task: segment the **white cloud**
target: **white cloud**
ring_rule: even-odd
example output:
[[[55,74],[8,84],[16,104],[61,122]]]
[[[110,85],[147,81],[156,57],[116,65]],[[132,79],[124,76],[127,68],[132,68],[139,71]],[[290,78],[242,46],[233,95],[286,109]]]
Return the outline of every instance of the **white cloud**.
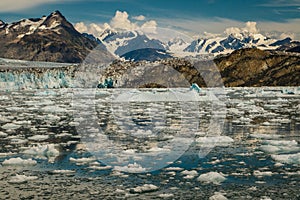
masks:
[[[238,38],[240,37],[241,38],[243,37],[242,33],[247,34],[255,34],[259,33],[259,31],[257,27],[257,23],[256,22],[252,22],[248,21],[247,23],[246,21],[246,26],[243,28],[234,27],[226,28],[225,32],[223,32],[227,35],[233,35]]]
[[[78,22],[80,23],[76,23],[74,26],[77,31],[81,33],[85,33],[88,32],[88,27],[83,23],[85,22]]]
[[[130,30],[136,30],[138,26],[136,25],[138,24],[133,23],[128,19],[129,17],[128,13],[125,10],[124,12],[120,11],[116,11],[116,13],[114,17],[112,19],[110,23],[111,27],[115,29]]]
[[[237,37],[241,32],[251,34],[261,33],[276,38],[284,38],[285,36],[289,36],[293,39],[298,40],[300,39],[300,28],[299,30],[300,19],[296,19],[283,22],[270,22],[266,21],[260,22],[245,22],[223,18],[205,19],[159,19],[160,23],[163,27],[158,28],[157,22],[153,20],[147,21],[141,24],[141,22],[131,21],[128,13],[124,11],[117,11],[115,15],[112,19],[109,24],[91,24],[77,23],[74,27],[81,32],[86,32],[98,36],[102,33],[102,31],[108,28],[124,30],[124,31],[133,30],[142,31],[151,36],[151,32],[155,35],[165,29],[176,30],[184,35],[201,37],[208,37],[221,36],[222,33],[227,35],[232,34],[236,34]],[[133,20],[136,17],[132,17]]]
[[[134,19],[138,21],[143,21],[147,18],[145,16],[141,15],[132,17]]]
[[[277,32],[276,37],[278,37],[283,33],[294,33],[294,40],[300,40],[300,31],[299,26],[300,22],[300,18],[298,19],[289,20],[284,22],[258,21],[256,23],[256,28],[253,23],[245,26],[245,22],[223,18],[215,18],[213,19],[159,19],[160,24],[173,28],[181,29],[187,32],[192,36],[197,35],[204,37],[204,32],[211,33],[224,33],[224,30],[230,31],[234,32],[241,29],[246,30],[253,32],[260,32],[264,34],[268,33],[272,33]],[[243,26],[245,28],[239,28]],[[172,26],[169,25],[172,24]]]
[[[82,33],[87,33],[92,34],[97,37],[98,36],[100,36],[103,31],[107,29],[112,29],[126,31],[133,31],[131,30],[141,31],[145,33],[155,33],[157,28],[157,22],[153,20],[147,21],[140,25],[134,22],[130,21],[129,16],[129,15],[125,10],[124,12],[120,11],[116,11],[115,15],[111,20],[109,24],[108,23],[100,24],[90,23],[92,24],[87,24],[83,22],[76,23],[74,26],[75,26],[76,30]],[[141,19],[140,15],[139,18]]]
[[[109,29],[111,28],[109,24],[105,23],[100,25],[101,24],[90,23],[92,24],[86,24],[83,22],[78,22],[80,23],[76,23],[74,26],[77,31],[81,33],[87,33],[92,34],[97,37],[99,37],[101,33],[103,33],[104,30]]]
[[[295,39],[295,34],[293,33],[282,33],[279,35],[279,39],[284,39],[290,37],[291,39]]]
[[[157,22],[153,20],[145,22],[140,28],[141,30],[142,31],[146,33],[156,33],[157,27]]]
[[[248,32],[254,34],[258,33],[259,31],[257,27],[257,22],[253,22],[250,21],[246,22],[246,26],[243,30],[243,31]]]
[[[79,22],[80,23],[76,23],[74,26],[77,31],[83,33],[87,33],[92,34],[96,36],[97,36],[97,34],[103,31],[103,28],[101,26],[94,23],[88,24],[87,25],[83,22]]]

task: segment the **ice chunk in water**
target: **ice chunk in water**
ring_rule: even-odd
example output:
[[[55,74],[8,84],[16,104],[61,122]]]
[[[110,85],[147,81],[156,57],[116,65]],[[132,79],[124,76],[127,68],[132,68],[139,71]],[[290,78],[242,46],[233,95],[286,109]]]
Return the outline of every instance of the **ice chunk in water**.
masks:
[[[219,184],[225,181],[226,179],[224,175],[224,174],[216,172],[208,172],[210,173],[202,174],[197,178],[198,181],[208,183]]]
[[[8,123],[6,124],[1,127],[3,129],[10,130],[14,130],[19,128],[22,126],[12,123]]]
[[[235,141],[231,138],[227,136],[216,136],[214,137],[201,137],[196,139],[196,142],[202,146],[227,146],[233,142]]]
[[[95,157],[85,158],[78,158],[78,159],[70,157],[70,162],[75,162],[77,166],[78,165],[84,165],[92,162],[96,160],[96,159]]]
[[[123,171],[131,173],[141,173],[146,171],[147,169],[142,167],[142,166],[136,163],[132,164],[128,164],[128,166],[116,166],[115,165],[114,170],[121,171]]]
[[[4,166],[14,165],[21,166],[29,166],[36,165],[37,163],[37,161],[30,159],[23,159],[19,157],[17,158],[12,158],[5,160],[4,161],[2,164]]]
[[[0,138],[4,138],[8,136],[9,135],[5,133],[0,131]]]
[[[54,144],[48,144],[46,145],[39,145],[31,147],[23,152],[23,153],[27,155],[31,155],[37,158],[44,159],[49,159],[49,162],[54,162],[55,158],[59,156],[60,154],[60,152],[56,149],[56,145]]]
[[[139,186],[130,190],[130,192],[135,193],[143,193],[150,192],[158,190],[158,187],[152,184],[144,184],[143,186]]]
[[[50,137],[47,135],[35,135],[33,136],[28,138],[29,140],[36,141],[44,141],[48,139]]]
[[[290,141],[286,140],[265,140],[261,142],[265,145],[260,146],[259,149],[265,152],[270,153],[276,154],[277,153],[287,153],[296,152],[300,150],[299,146],[298,148],[298,143],[294,140]]]
[[[32,180],[36,180],[39,178],[36,176],[32,176],[20,175],[16,174],[15,176],[11,177],[11,178],[8,182],[8,183],[15,184],[20,184],[25,183]]]
[[[217,193],[217,191],[214,195],[209,198],[209,200],[227,200],[227,198],[221,193]]]
[[[278,162],[290,164],[296,164],[300,165],[300,153],[296,153],[298,154],[290,154],[278,155],[274,155],[270,156],[273,157],[271,158]]]

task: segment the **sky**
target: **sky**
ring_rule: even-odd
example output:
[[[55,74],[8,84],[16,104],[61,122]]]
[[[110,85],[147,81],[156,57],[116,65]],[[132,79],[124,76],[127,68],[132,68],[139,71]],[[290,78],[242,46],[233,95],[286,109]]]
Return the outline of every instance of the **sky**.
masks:
[[[300,40],[300,0],[0,0],[0,19],[6,22],[11,22],[26,18],[40,17],[44,15],[48,15],[53,11],[58,10],[81,31],[86,31],[92,33],[96,33],[108,27],[128,29],[143,29],[151,27],[158,27],[174,29],[196,37],[205,34],[209,35],[220,34],[230,30],[242,30],[246,28],[272,36],[281,37],[290,36],[295,39]]]

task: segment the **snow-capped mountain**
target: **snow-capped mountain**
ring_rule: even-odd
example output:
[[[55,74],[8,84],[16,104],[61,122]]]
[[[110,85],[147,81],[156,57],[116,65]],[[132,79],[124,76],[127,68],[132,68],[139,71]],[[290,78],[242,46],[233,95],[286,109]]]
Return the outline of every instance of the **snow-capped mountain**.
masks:
[[[224,37],[219,37],[207,39],[198,39],[193,41],[184,51],[198,53],[226,53],[231,52],[234,50],[245,48],[250,48],[271,49],[276,49],[279,45],[280,44],[276,45],[277,40],[268,38],[269,37],[264,36],[261,34],[242,35],[242,37],[238,37],[232,34],[228,35],[230,36]]]
[[[155,49],[165,51],[166,49],[165,45],[160,41],[155,39],[151,39],[146,35],[143,33],[139,31],[127,31],[119,32],[111,30],[106,30],[101,34],[100,38],[108,50],[121,57],[125,54],[134,51],[141,49]]]
[[[129,59],[145,59],[149,56],[148,60],[159,59],[163,59],[170,56],[177,57],[194,56],[198,54],[225,54],[241,48],[254,48],[283,51],[299,52],[299,42],[293,41],[289,38],[281,40],[272,39],[256,32],[252,32],[242,28],[230,33],[224,32],[228,35],[222,36],[213,36],[201,37],[192,41],[172,33],[168,34],[169,41],[164,38],[160,40],[159,34],[155,35],[140,31],[143,29],[127,31],[115,30],[111,28],[107,28],[96,36],[90,34],[80,33],[66,19],[59,11],[55,11],[48,16],[37,18],[24,19],[20,21],[8,24],[0,20],[0,57],[25,60],[81,63],[92,50],[99,45],[103,46],[103,50],[108,50],[108,54],[114,58],[112,54]]]
[[[173,53],[179,53],[184,51],[190,44],[182,39],[183,38],[176,37],[174,38],[173,38],[167,42],[167,46],[169,51]]]
[[[81,62],[92,49],[98,45],[96,41],[91,40],[75,30],[72,24],[66,20],[66,19],[59,11],[55,11],[48,16],[44,16],[41,18],[24,19],[20,21],[9,24],[0,21],[0,57],[26,60],[39,61],[68,62],[75,63]]]
[[[283,51],[295,53],[300,53],[300,42],[298,41],[293,41],[289,43],[286,43],[281,46],[276,50],[280,51]]]
[[[164,51],[176,57],[184,57],[188,55],[203,54],[226,54],[242,48],[258,48],[264,50],[275,50],[284,45],[290,44],[293,41],[289,38],[281,40],[272,39],[259,33],[251,33],[246,31],[242,31],[239,33],[233,33],[226,36],[219,36],[207,38],[200,38],[196,39],[191,42],[187,42],[179,37],[175,37],[166,42],[163,42],[158,39],[151,39],[145,34],[140,31],[118,31],[107,29],[101,34],[99,38],[104,44],[110,52],[112,52],[119,56],[121,56],[131,51],[137,52],[140,49],[156,49]],[[148,50],[143,52],[149,52]]]

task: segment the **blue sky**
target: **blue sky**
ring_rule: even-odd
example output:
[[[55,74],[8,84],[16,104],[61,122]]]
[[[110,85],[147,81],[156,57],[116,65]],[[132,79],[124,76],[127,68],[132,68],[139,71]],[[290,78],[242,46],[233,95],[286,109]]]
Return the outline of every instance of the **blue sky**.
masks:
[[[144,15],[147,20],[155,20],[159,26],[166,27],[175,27],[182,30],[195,33],[209,32],[218,33],[224,31],[224,29],[233,26],[242,27],[245,22],[250,21],[256,21],[259,29],[263,32],[271,32],[269,33],[283,32],[292,33],[297,39],[300,35],[300,0],[14,0],[1,0],[0,5],[0,19],[6,22],[16,21],[22,18],[37,17],[48,14],[55,10],[59,10],[74,24],[80,22],[87,24],[91,23],[102,24],[106,22],[110,22],[117,10],[122,11],[126,11],[129,15],[129,20],[133,20],[134,16]]]

